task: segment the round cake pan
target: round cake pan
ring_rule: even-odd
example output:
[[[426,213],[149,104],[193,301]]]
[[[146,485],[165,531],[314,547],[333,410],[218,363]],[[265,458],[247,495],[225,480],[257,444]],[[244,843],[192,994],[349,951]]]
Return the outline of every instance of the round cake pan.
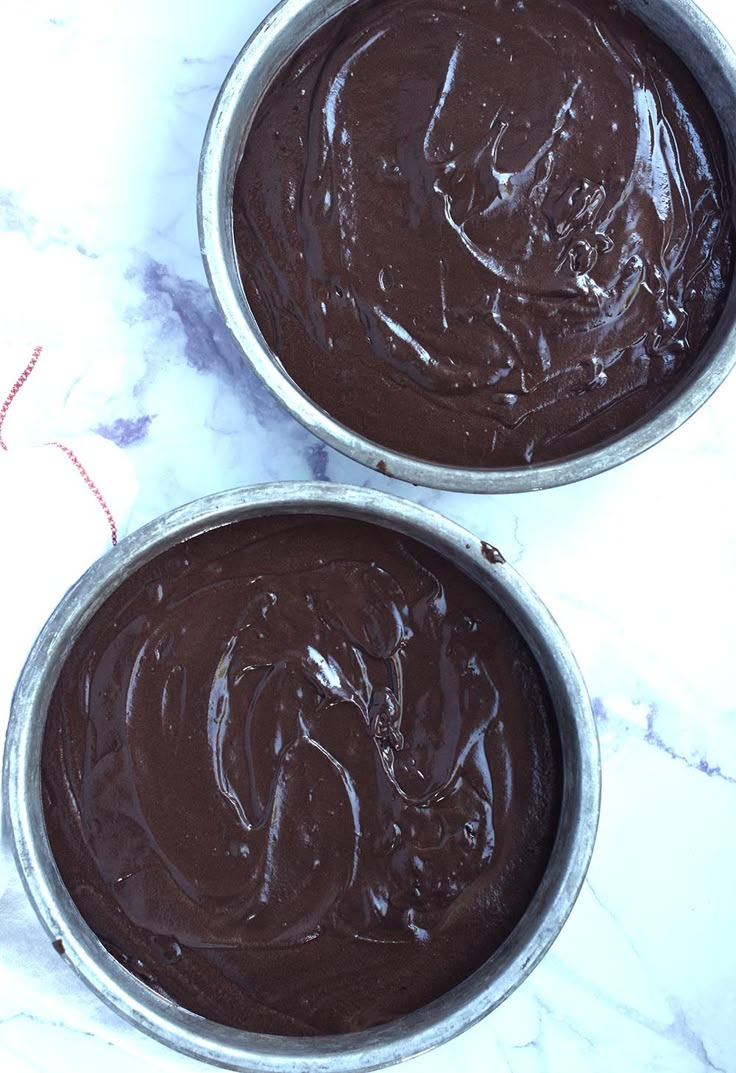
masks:
[[[234,245],[232,204],[235,176],[256,111],[275,74],[313,32],[355,0],[285,0],[272,11],[239,54],[219,94],[205,136],[199,171],[198,211],[200,243],[210,287],[226,323],[244,357],[275,396],[307,428],[340,452],[378,471],[417,485],[467,492],[518,492],[547,488],[580,480],[617,466],[653,446],[690,418],[719,386],[736,362],[736,280],[719,323],[692,368],[662,405],[611,443],[558,462],[502,469],[459,468],[429,462],[391,450],[361,436],[335,420],[301,390],[266,343],[246,299],[239,274]],[[621,0],[621,6],[634,12],[681,57],[699,81],[723,129],[731,158],[736,162],[736,56],[723,37],[692,0]]]
[[[17,686],[8,730],[3,771],[3,803],[19,870],[29,897],[50,938],[70,966],[101,999],[130,1022],[176,1050],[218,1066],[257,1073],[303,1073],[321,1071],[366,1071],[399,1062],[444,1043],[492,1011],[523,981],[549,948],[571,911],[586,874],[594,844],[600,804],[600,759],[595,723],[582,677],[563,635],[545,607],[513,569],[476,537],[432,511],[380,492],[331,485],[294,483],[259,487],[216,495],[176,510],[139,530],[98,561],[63,599],[38,638]],[[416,1012],[371,1030],[341,1036],[290,1038],[254,1034],[212,1023],[153,991],[113,958],[85,923],[61,880],[47,840],[41,801],[40,759],[47,711],[52,692],[69,651],[92,616],[122,581],[162,551],[196,535],[243,519],[270,514],[321,514],[366,520],[415,538],[448,558],[490,594],[521,631],[538,662],[550,692],[562,744],[563,794],[557,837],[545,875],[525,915],[502,947],[476,972],[447,994]]]

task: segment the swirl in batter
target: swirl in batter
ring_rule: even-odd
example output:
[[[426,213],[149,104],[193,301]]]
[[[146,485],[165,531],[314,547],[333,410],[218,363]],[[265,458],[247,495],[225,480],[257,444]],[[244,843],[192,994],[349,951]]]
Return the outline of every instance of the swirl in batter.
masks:
[[[571,456],[615,437],[653,410],[691,370],[722,309],[733,268],[732,188],[722,134],[705,97],[682,62],[637,19],[602,0],[360,0],[310,39],[273,83],[259,108],[237,177],[234,201],[235,240],[245,291],[266,340],[299,385],[334,418],[381,445],[432,461],[469,466],[519,466]]]
[[[492,600],[444,559],[392,533],[355,522],[274,518],[223,528],[166,553],[125,582],[98,613],[70,653],[50,706],[43,756],[45,814],[52,850],[71,894],[93,929],[124,964],[185,1006],[214,1020],[258,1031],[298,1034],[346,1031],[371,1026],[420,1006],[465,977],[491,954],[519,921],[542,876],[556,830],[561,780],[555,722],[539,671],[520,636]]]

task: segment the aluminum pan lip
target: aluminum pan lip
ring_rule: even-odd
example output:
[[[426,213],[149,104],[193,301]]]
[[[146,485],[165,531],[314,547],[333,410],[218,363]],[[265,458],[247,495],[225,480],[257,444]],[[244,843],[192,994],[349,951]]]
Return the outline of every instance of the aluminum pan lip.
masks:
[[[616,467],[659,443],[694,414],[721,384],[736,363],[736,278],[719,322],[690,373],[659,409],[613,442],[568,459],[524,467],[500,469],[461,468],[429,462],[393,451],[350,430],[314,403],[291,378],[266,343],[245,298],[237,267],[232,230],[232,195],[234,177],[253,116],[274,74],[310,33],[355,0],[282,0],[254,33],[236,59],[219,93],[206,132],[200,160],[197,207],[201,251],[211,291],[229,330],[242,355],[270,391],[300,423],[332,447],[371,468],[416,485],[455,491],[509,493],[551,488],[581,480]],[[692,0],[623,0],[622,6],[631,9],[676,51],[691,69],[709,99],[724,131],[732,160],[736,161],[736,55],[717,29]]]
[[[28,659],[15,692],[7,736],[3,775],[3,805],[16,859],[27,894],[51,939],[62,939],[67,963],[107,1005],[145,1032],[178,1051],[221,1067],[258,1073],[310,1073],[318,1071],[364,1071],[399,1062],[440,1045],[484,1017],[521,983],[554,941],[574,905],[591,859],[600,808],[600,758],[596,728],[583,679],[560,629],[536,595],[509,565],[489,563],[478,538],[431,510],[378,491],[326,484],[293,483],[265,485],[218,494],[174,510],[128,537],[94,565],[64,597],[42,631]],[[478,971],[446,995],[414,1013],[372,1030],[340,1036],[299,1039],[254,1034],[211,1023],[153,992],[109,955],[82,919],[63,884],[50,852],[42,814],[39,759],[49,698],[69,648],[96,610],[129,574],[168,547],[190,537],[240,519],[269,513],[328,514],[367,520],[415,537],[449,558],[493,596],[521,630],[539,662],[555,706],[562,745],[564,777],[562,812],[557,839],[545,877],[525,916],[501,949]]]

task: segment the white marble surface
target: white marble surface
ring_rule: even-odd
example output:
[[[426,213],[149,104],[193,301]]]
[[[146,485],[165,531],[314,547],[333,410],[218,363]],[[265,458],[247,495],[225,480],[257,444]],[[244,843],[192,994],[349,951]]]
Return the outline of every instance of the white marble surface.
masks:
[[[590,875],[571,919],[546,960],[500,1010],[458,1040],[410,1065],[414,1073],[437,1073],[448,1068],[499,1073],[699,1073],[706,1070],[736,1071],[736,703],[733,683],[736,558],[732,503],[736,481],[736,377],[670,441],[623,468],[578,486],[525,496],[485,498],[420,491],[383,479],[327,450],[283,413],[253,380],[225,336],[204,283],[195,230],[195,175],[201,138],[217,89],[239,47],[269,7],[269,0],[82,0],[73,6],[46,0],[6,0],[0,7],[0,84],[3,160],[0,176],[0,397],[19,373],[33,344],[45,345],[46,375],[27,385],[26,405],[10,411],[4,433],[15,445],[98,432],[122,444],[135,466],[141,490],[132,525],[200,495],[241,484],[316,476],[384,487],[433,505],[497,544],[536,588],[565,629],[586,674],[599,719],[605,779],[600,835]],[[27,909],[9,914],[0,902],[0,1068],[8,1073],[64,1069],[184,1073],[204,1068],[143,1037],[101,1006],[65,968]],[[707,11],[736,42],[734,0],[702,0]]]

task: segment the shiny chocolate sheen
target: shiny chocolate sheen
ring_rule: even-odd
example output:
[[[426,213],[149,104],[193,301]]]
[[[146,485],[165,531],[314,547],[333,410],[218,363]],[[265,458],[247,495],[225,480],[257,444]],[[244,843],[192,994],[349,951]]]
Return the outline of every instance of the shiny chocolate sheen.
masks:
[[[426,460],[466,467],[511,467],[561,459],[609,442],[655,409],[692,369],[722,310],[733,269],[732,187],[724,139],[706,98],[683,63],[636,18],[601,0],[360,0],[310,38],[274,81],[258,109],[235,182],[234,236],[245,293],[267,342],[300,387],[335,419],[376,443]]]
[[[185,1007],[218,1022],[261,1032],[289,1035],[334,1034],[375,1026],[421,1006],[463,980],[496,950],[522,917],[543,875],[555,839],[563,778],[555,716],[538,666],[518,631],[491,598],[449,562],[414,541],[365,523],[327,518],[272,517],[235,524],[193,539],[160,555],[120,585],[86,627],[67,658],[50,705],[42,756],[43,801],[51,848],[69,892],[93,930],[124,965]]]

